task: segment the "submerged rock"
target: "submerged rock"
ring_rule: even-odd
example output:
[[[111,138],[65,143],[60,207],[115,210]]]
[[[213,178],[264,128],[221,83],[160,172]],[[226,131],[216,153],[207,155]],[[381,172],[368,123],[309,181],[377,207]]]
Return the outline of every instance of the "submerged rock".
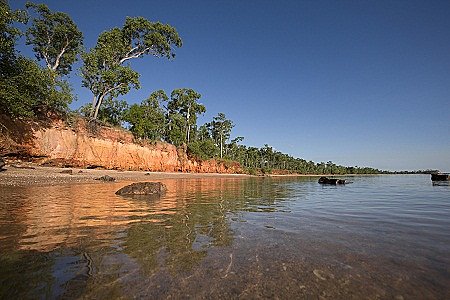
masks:
[[[115,181],[116,180],[115,178],[108,175],[103,175],[105,176],[102,176],[98,178],[94,179],[97,180],[99,180],[109,182]]]
[[[63,170],[59,173],[64,174],[71,174],[74,172],[70,169],[68,170]]]
[[[167,188],[163,183],[159,182],[137,182],[139,183],[134,183],[124,187],[118,190],[115,194],[124,196],[128,195],[130,196],[135,195],[162,195],[167,189]]]
[[[328,184],[335,185],[340,184],[344,184],[347,182],[343,179],[337,179],[324,177],[320,177],[318,181],[318,183],[323,184]]]

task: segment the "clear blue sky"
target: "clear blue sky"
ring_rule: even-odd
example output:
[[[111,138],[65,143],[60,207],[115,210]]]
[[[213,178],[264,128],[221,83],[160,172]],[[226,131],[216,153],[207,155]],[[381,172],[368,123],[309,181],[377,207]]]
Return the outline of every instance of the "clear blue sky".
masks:
[[[99,33],[113,27],[122,25],[126,16],[143,16],[151,20],[170,24],[177,29],[184,42],[173,62],[149,57],[133,61],[132,65],[141,75],[141,89],[121,97],[131,103],[138,103],[155,90],[163,89],[169,94],[174,88],[191,87],[203,95],[201,101],[208,110],[199,123],[208,121],[219,112],[223,112],[236,124],[232,135],[245,137],[244,144],[260,147],[267,143],[276,149],[294,156],[318,162],[331,160],[336,163],[346,165],[370,166],[390,170],[435,168],[450,172],[450,1],[331,1],[86,1],[53,0],[44,2],[53,10],[63,11],[71,15],[85,35],[85,48],[94,46]],[[79,99],[72,107],[78,107],[91,100],[90,91],[81,87],[80,79],[74,71],[70,78]],[[25,1],[9,1],[13,8],[23,8]],[[21,48],[26,55],[31,55],[30,49]]]

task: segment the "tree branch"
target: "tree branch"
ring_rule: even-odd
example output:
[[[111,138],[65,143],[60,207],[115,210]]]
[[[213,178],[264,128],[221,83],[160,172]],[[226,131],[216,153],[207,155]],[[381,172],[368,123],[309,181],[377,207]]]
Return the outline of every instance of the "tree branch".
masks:
[[[142,51],[133,53],[132,51],[137,49],[139,47],[136,47],[134,48],[128,52],[126,56],[119,61],[119,64],[121,64],[126,61],[133,58],[137,58],[141,56],[150,49],[150,47],[144,48]]]
[[[120,83],[120,84],[116,86],[106,90],[103,94],[103,96],[105,96],[115,90],[127,84],[124,83]]]
[[[57,55],[54,66],[51,69],[55,72],[58,67],[60,63],[60,60],[62,56],[65,52],[69,44],[69,41],[66,35],[66,41],[65,45],[62,49],[60,53]]]
[[[49,59],[46,53],[47,52],[42,51],[42,55],[46,63],[48,69],[52,69],[51,62],[50,64]]]

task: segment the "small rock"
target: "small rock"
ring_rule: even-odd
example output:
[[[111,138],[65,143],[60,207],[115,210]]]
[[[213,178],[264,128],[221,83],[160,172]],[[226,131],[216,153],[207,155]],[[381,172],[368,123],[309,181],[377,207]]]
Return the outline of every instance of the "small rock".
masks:
[[[5,165],[6,164],[4,160],[2,159],[4,158],[0,158],[0,171],[4,171],[7,170],[3,168]]]
[[[167,188],[163,183],[159,182],[138,182],[124,187],[120,189],[115,193],[118,195],[160,195],[164,193],[167,189]]]
[[[81,170],[79,171],[77,172],[79,173],[83,173],[83,171]]]
[[[15,164],[11,165],[11,167],[19,169],[33,169],[34,171],[35,167],[23,165],[18,165]]]
[[[103,175],[105,176],[102,176],[98,178],[94,179],[97,180],[108,182],[111,182],[116,180],[115,178],[108,175]]]
[[[59,173],[63,174],[72,174],[73,172],[71,169],[69,170],[64,170]]]
[[[313,274],[318,278],[321,280],[325,280],[327,279],[323,277],[320,270],[315,269],[314,271],[313,269]]]

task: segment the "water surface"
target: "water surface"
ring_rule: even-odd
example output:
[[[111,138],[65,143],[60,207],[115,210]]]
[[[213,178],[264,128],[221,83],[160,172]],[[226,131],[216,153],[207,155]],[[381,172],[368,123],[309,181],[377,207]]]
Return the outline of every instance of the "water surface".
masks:
[[[168,186],[168,192],[162,198],[144,199],[123,198],[114,194],[125,182],[98,184],[75,184],[51,187],[0,187],[0,298],[92,298],[101,299],[124,298],[291,298],[295,297],[341,299],[379,299],[450,299],[450,186],[432,186],[429,176],[409,175],[405,176],[368,176],[352,178],[353,183],[345,186],[320,186],[314,178],[220,178],[160,180]]]

